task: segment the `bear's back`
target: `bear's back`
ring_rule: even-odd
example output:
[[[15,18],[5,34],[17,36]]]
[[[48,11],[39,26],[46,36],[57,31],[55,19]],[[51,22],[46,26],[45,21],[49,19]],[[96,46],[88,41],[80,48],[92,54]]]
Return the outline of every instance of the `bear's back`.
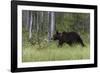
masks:
[[[62,37],[66,40],[74,40],[80,37],[79,36],[76,32],[63,32],[62,34],[63,36]]]

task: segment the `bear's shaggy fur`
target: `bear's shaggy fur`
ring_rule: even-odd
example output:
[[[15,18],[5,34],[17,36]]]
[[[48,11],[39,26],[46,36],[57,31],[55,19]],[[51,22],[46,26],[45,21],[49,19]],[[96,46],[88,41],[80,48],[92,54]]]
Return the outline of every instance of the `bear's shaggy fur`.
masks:
[[[58,40],[58,44],[59,42],[58,46],[62,46],[65,42],[66,43],[71,46],[72,46],[72,44],[76,43],[74,44],[79,43],[83,46],[85,46],[80,36],[80,35],[75,32],[65,32],[65,31],[61,33],[60,32],[56,32],[56,34],[54,34],[53,39],[54,40]]]

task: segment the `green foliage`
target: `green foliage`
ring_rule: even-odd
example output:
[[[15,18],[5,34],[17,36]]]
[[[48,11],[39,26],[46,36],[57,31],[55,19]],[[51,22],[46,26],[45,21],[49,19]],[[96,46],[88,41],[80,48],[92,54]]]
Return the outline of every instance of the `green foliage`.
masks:
[[[90,26],[89,28],[90,24],[90,15],[87,13],[62,13],[58,12],[60,13],[56,13],[56,29],[62,32],[63,31],[74,31],[82,33],[86,33],[89,34],[89,32]]]
[[[43,33],[38,32],[40,33],[34,32],[32,34],[32,38],[30,40],[29,38],[28,34],[29,36],[29,32],[26,30],[25,29],[23,26],[22,36],[22,40],[23,46],[25,46],[26,48],[27,45],[32,46],[38,46],[35,48],[40,49],[45,48],[49,45],[46,43],[48,43],[47,38],[48,37],[41,34]]]

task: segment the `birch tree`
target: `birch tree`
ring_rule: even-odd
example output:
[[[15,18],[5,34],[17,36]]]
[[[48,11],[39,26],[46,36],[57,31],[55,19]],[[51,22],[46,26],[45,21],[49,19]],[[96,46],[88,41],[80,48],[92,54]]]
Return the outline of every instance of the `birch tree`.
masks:
[[[50,20],[51,24],[51,39],[53,37],[55,25],[55,13],[53,12],[51,12],[51,22]]]
[[[50,21],[50,12],[48,12],[48,19],[47,17],[48,21],[48,42],[50,42],[51,36],[51,32],[50,28],[51,30]]]
[[[29,39],[33,38],[32,37],[32,24],[33,20],[32,11],[29,11],[29,18],[30,16],[29,23]]]
[[[48,12],[48,23],[49,21],[48,28],[48,40],[50,41],[53,36],[55,27],[55,13],[53,12]]]

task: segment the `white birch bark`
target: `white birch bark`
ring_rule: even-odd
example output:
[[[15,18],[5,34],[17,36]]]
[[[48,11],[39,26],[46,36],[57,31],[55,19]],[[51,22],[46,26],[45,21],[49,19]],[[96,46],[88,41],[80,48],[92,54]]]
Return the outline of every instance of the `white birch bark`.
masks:
[[[33,38],[32,37],[32,21],[33,17],[32,16],[32,12],[30,12],[30,18],[29,29],[29,39]]]
[[[51,23],[51,20],[50,22],[51,19],[50,20],[51,13],[52,12],[48,12],[47,16],[48,14],[47,19],[48,17],[48,42],[50,42],[51,36],[51,25],[50,27]]]
[[[54,12],[51,12],[51,39],[53,36],[55,23],[55,17]]]

